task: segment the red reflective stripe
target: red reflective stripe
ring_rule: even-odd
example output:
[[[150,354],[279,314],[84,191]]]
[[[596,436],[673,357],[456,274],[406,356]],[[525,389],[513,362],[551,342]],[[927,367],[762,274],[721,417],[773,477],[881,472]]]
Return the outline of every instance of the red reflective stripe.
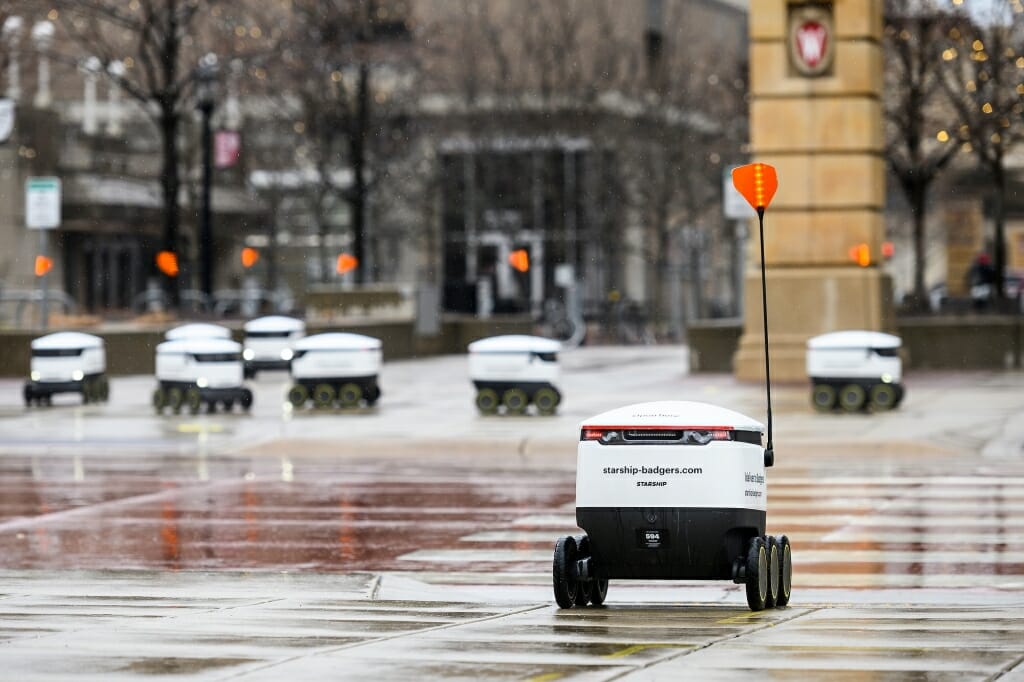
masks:
[[[591,425],[583,425],[580,430],[681,430],[720,431],[734,431],[737,427],[727,426],[668,426],[662,425],[650,426],[633,424],[635,425],[601,425],[597,426]]]

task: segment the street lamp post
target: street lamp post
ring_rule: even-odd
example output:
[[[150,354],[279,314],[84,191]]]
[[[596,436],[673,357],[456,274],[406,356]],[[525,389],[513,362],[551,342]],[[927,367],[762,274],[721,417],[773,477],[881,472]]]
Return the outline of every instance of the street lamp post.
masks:
[[[197,76],[197,107],[202,115],[202,180],[199,236],[200,288],[209,298],[213,292],[213,245],[211,200],[212,178],[212,142],[211,119],[215,103],[215,92],[218,69],[216,54],[207,54],[200,60]]]

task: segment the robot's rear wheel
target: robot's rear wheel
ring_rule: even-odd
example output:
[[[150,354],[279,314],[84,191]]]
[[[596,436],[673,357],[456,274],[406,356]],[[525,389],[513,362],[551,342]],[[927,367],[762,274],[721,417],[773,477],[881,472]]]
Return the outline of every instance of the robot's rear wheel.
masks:
[[[492,414],[496,413],[500,403],[497,392],[489,388],[485,388],[478,391],[475,401],[478,411],[484,414]]]
[[[866,398],[866,393],[863,387],[857,384],[847,384],[840,389],[839,396],[839,403],[842,408],[849,412],[855,412],[861,410],[864,406]]]
[[[247,388],[244,388],[241,394],[240,401],[240,405],[243,411],[247,412],[251,409],[253,402],[253,394],[251,390]]]
[[[787,536],[783,535],[775,539],[778,550],[780,570],[778,594],[775,605],[778,607],[786,606],[789,602],[791,594],[792,574],[792,562],[790,542]]]
[[[162,412],[167,403],[167,395],[163,388],[158,387],[154,392],[152,396],[152,404],[157,414],[163,413]]]
[[[576,597],[573,605],[582,607],[586,606],[590,598],[590,582],[577,581]],[[589,538],[585,535],[574,537],[577,548],[577,560],[587,558],[590,554],[590,547]]]
[[[756,536],[750,540],[746,557],[745,568],[745,588],[748,607],[753,611],[762,611],[765,607],[768,596],[769,582],[768,554],[763,538]]]
[[[779,592],[780,580],[780,555],[776,540],[772,535],[765,538],[765,545],[768,558],[768,593],[765,602],[766,608],[772,608],[776,605]]]
[[[296,384],[288,391],[288,400],[294,408],[300,408],[304,407],[309,397],[309,392],[307,388],[301,384]]]
[[[553,563],[553,586],[556,603],[562,608],[572,608],[576,601],[579,585],[573,574],[573,569],[577,556],[577,548],[575,540],[572,536],[563,536],[556,541]]]
[[[829,411],[834,408],[837,396],[836,391],[831,385],[825,384],[815,384],[812,390],[812,404],[816,410],[824,412]]]

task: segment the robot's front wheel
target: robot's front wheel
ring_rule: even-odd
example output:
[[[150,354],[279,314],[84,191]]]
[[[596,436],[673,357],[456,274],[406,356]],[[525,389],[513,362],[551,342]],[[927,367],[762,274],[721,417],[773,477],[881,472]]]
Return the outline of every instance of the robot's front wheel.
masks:
[[[745,566],[745,588],[748,606],[753,611],[762,611],[765,607],[768,596],[769,582],[768,554],[763,538],[756,536],[749,543]]]
[[[548,387],[542,387],[536,391],[533,397],[533,401],[537,408],[539,413],[545,415],[553,415],[560,401],[560,397],[558,393],[555,389]]]
[[[242,392],[240,398],[240,405],[243,411],[249,412],[252,406],[253,402],[253,394],[251,390],[245,387]]]
[[[888,410],[895,407],[897,400],[897,391],[892,385],[884,383],[873,385],[869,394],[869,399],[871,407],[876,410]]]
[[[573,569],[577,556],[577,548],[575,539],[571,536],[562,536],[556,543],[554,551],[553,568],[553,586],[556,603],[562,608],[572,608],[576,601],[579,584],[573,574]]]

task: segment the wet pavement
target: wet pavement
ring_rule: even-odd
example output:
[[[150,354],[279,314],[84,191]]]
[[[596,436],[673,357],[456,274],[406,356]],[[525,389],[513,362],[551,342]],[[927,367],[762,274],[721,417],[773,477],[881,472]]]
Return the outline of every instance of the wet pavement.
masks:
[[[778,466],[769,472],[769,532],[787,534],[794,544],[794,595],[790,608],[750,614],[740,588],[730,583],[612,582],[607,608],[558,611],[550,595],[551,547],[556,536],[574,531],[574,458],[578,421],[611,405],[664,397],[702,399],[760,414],[760,388],[720,376],[685,377],[680,349],[593,349],[566,356],[565,409],[557,418],[477,418],[459,357],[391,364],[383,380],[386,396],[377,410],[292,413],[277,400],[288,387],[281,375],[260,377],[254,414],[154,417],[145,405],[151,378],[115,379],[111,405],[28,410],[16,404],[16,382],[0,382],[0,657],[5,679],[367,679],[677,679],[688,672],[702,679],[1022,679],[1024,669],[1024,375],[1015,373],[931,374],[909,377],[910,392],[902,410],[880,415],[816,415],[808,408],[806,386],[780,386],[776,405]]]

